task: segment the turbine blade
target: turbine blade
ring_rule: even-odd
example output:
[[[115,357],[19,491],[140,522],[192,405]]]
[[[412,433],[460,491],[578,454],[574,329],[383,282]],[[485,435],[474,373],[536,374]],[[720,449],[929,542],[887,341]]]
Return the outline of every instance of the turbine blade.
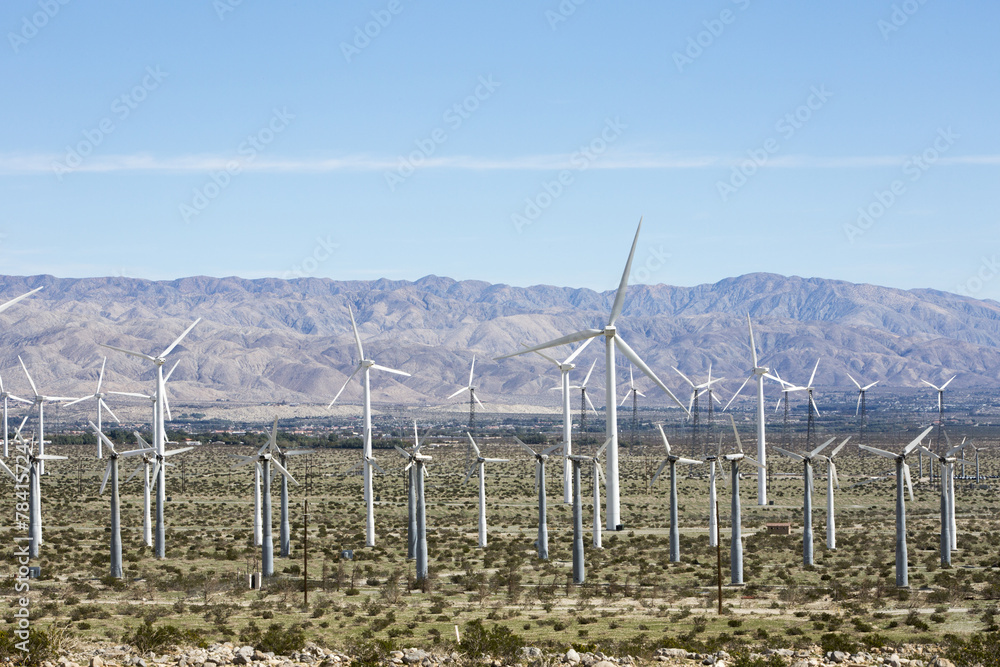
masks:
[[[887,458],[895,459],[899,456],[885,450],[880,449],[865,445],[859,445],[859,448],[865,451]]]
[[[664,468],[668,465],[670,459],[664,459],[660,464],[658,468],[651,481],[651,485],[656,483],[660,474]]]
[[[939,388],[942,392],[957,376],[958,375],[954,375]]]
[[[587,383],[588,383],[595,366],[596,366],[597,361],[596,357],[588,371],[582,384],[583,387],[586,387]]]
[[[633,260],[642,223],[642,217],[639,222],[633,241],[625,268],[615,297],[608,323],[609,327],[614,325],[623,308],[626,293]]]
[[[121,423],[120,420],[110,408],[105,401],[101,398],[98,402],[99,406],[99,410],[102,408],[108,412],[110,416],[114,419],[116,423]]]
[[[751,373],[737,391],[733,395],[729,402],[727,403],[723,409],[723,411],[727,411],[734,399],[738,396],[749,381],[754,376]]]
[[[537,453],[521,440],[515,436],[514,439],[516,443],[524,449],[532,456],[537,456]]]
[[[87,421],[93,431],[97,434],[101,441],[107,446],[113,454],[117,454],[115,447],[112,441],[103,434],[92,421]]]
[[[699,460],[691,459],[682,457],[677,459],[677,463],[689,465],[700,465],[704,463],[703,461]]]
[[[597,412],[596,409],[593,404],[588,394],[584,393],[584,396],[587,403],[590,408],[595,414],[596,416]]]
[[[670,390],[632,349],[619,334],[614,337],[614,341],[616,345],[625,355],[637,367],[669,396],[671,400],[687,414],[689,414],[686,408]]]
[[[856,416],[859,414],[862,397],[863,397],[864,393],[863,391],[859,391],[856,407]]]
[[[664,444],[667,456],[670,456],[671,452],[670,444],[661,424],[657,424],[662,439]]]
[[[353,332],[359,356],[359,363],[365,359],[362,343],[358,331],[352,309],[349,304],[348,308]]]
[[[179,336],[159,355],[160,359],[166,357],[193,329],[201,320],[200,316]]]
[[[904,456],[907,455],[914,450],[927,435],[933,430],[934,426],[933,425],[927,427],[922,433],[904,448],[903,453]]]
[[[733,429],[738,451],[741,453],[743,453],[742,443],[732,414],[730,414],[731,425]]]
[[[902,466],[904,478],[908,491],[911,503],[914,499],[912,484],[909,466],[904,462],[903,466]]]
[[[33,391],[33,392],[36,397],[39,395],[36,387],[23,361],[18,354],[18,359]]]
[[[349,383],[361,368],[361,365],[359,364],[347,379],[344,384],[335,396],[331,402],[328,406],[328,409],[332,407]]]
[[[470,387],[472,387],[473,381],[474,369],[476,357],[475,358],[475,354],[472,359],[472,362],[470,368],[469,383],[468,383]]]
[[[370,458],[366,460],[371,466],[381,474],[383,475],[387,474],[385,472],[379,465],[374,458]]]
[[[157,360],[155,358],[147,354],[134,352],[121,348],[109,345],[103,344],[99,344],[100,346],[127,354],[128,355],[133,356],[155,362]]]
[[[478,397],[475,393],[476,392],[472,391],[471,394],[474,399],[478,405],[484,409],[485,409],[485,407]]]
[[[297,485],[298,483],[285,467],[281,465],[277,460],[271,460],[272,473],[276,471],[281,474],[290,481]],[[373,459],[372,464],[378,468]],[[384,472],[379,468],[380,472]]]
[[[807,386],[812,388],[813,384],[813,383],[818,367],[818,366],[820,359],[817,359],[817,361],[811,374],[810,379]]]
[[[13,471],[0,459],[0,468],[13,478],[16,481],[17,478]]]
[[[472,387],[463,387],[449,396],[448,396],[446,400],[449,400],[460,394],[465,391],[470,391]]]
[[[495,358],[496,361],[557,346],[572,343],[602,335],[605,331],[594,329],[585,329],[541,344],[512,353]]]
[[[830,453],[828,458],[832,459],[834,457],[839,453],[844,446],[848,443],[852,436],[848,436]]]
[[[38,287],[26,293],[12,299],[0,305],[0,313],[16,303],[28,297],[42,289],[44,286]]]
[[[747,317],[748,327],[750,339],[750,345],[752,353],[752,357],[753,367],[756,368],[758,367],[758,359],[755,342],[749,311]]]
[[[804,461],[805,457],[797,453],[789,451],[779,447],[774,447],[775,451],[785,456],[793,459],[799,461]]]
[[[836,471],[836,467],[831,458],[828,458],[829,474],[832,476],[835,487],[839,490],[840,489],[839,480]]]
[[[763,465],[756,460],[748,456],[744,456],[744,460],[745,460],[751,463],[757,467],[763,470],[766,470],[766,466]]]
[[[111,473],[112,467],[112,461],[114,460],[109,458],[109,460],[105,471],[100,489],[99,495],[103,495],[105,489]]]
[[[685,381],[690,386],[695,389],[695,384],[683,373],[676,367],[672,367]]]
[[[411,377],[411,374],[407,372],[391,368],[377,364],[374,364],[370,367],[373,369],[391,373],[407,377]]]
[[[860,391],[862,388],[858,381],[853,378],[848,372],[847,374],[849,378],[856,386]]]
[[[471,433],[467,432],[468,437],[471,445],[476,454],[477,458],[481,458],[481,453],[476,443],[471,435]]]
[[[185,447],[177,449],[165,451],[163,452],[163,456],[169,456],[178,454],[186,452],[194,449],[194,447]]]
[[[573,363],[576,358],[580,355],[593,340],[593,338],[589,338],[584,341],[584,343],[580,346],[573,352],[566,359],[562,364],[569,364]]]
[[[831,437],[825,442],[817,447],[809,453],[810,458],[815,456],[832,443],[835,439],[835,437]]]
[[[597,451],[594,456],[595,459],[599,458],[604,452],[613,439],[609,437],[604,443]]]

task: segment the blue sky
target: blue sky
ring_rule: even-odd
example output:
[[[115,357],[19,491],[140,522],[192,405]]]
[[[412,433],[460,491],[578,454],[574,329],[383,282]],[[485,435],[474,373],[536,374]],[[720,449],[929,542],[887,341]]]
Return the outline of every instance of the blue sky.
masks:
[[[998,4],[982,1],[957,4],[930,0],[807,3],[718,0],[703,3],[554,0],[535,3],[374,1],[270,3],[231,0],[149,3],[10,0],[0,8],[0,62],[6,102],[0,108],[0,258],[5,274],[118,275],[162,279],[193,275],[416,279],[427,274],[527,285],[541,283],[609,289],[615,288],[637,220],[644,215],[634,281],[691,285],[756,271],[958,291],[982,298],[1000,298],[998,212],[994,202],[1000,169]]]

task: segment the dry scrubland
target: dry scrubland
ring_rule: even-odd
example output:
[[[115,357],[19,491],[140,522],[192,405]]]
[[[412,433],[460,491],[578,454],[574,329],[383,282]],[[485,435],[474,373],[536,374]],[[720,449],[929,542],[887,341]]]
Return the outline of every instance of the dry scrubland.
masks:
[[[259,550],[252,547],[251,468],[230,472],[230,454],[249,448],[201,446],[168,471],[167,559],[158,562],[142,544],[142,488],[138,476],[123,487],[122,516],[126,579],[108,580],[109,499],[97,494],[105,463],[93,460],[93,447],[52,447],[72,460],[53,463],[43,481],[44,541],[39,562],[43,577],[32,582],[33,623],[71,641],[119,640],[149,617],[156,626],[196,630],[207,642],[247,640],[247,625],[301,629],[305,638],[327,647],[387,651],[394,645],[451,650],[456,624],[465,631],[470,621],[507,627],[529,645],[564,650],[569,646],[648,656],[658,647],[710,648],[823,646],[849,648],[940,641],[949,633],[961,636],[998,629],[994,618],[1000,593],[1000,508],[995,489],[957,482],[958,546],[951,569],[939,567],[939,494],[927,481],[916,485],[916,500],[906,505],[911,589],[898,592],[894,585],[894,479],[848,488],[865,476],[884,472],[891,466],[850,446],[837,459],[842,488],[837,494],[838,550],[825,546],[825,474],[817,470],[814,518],[816,566],[801,566],[801,481],[798,465],[774,455],[773,506],[757,507],[755,478],[745,473],[742,484],[746,586],[723,588],[724,614],[716,613],[716,551],[707,540],[707,469],[692,478],[679,471],[682,563],[668,563],[668,479],[647,487],[663,449],[653,441],[621,452],[624,531],[604,534],[604,550],[590,548],[590,471],[584,473],[587,582],[571,586],[571,511],[562,501],[561,462],[553,458],[548,466],[550,561],[539,561],[535,554],[536,509],[532,461],[509,444],[481,439],[486,456],[510,456],[512,463],[487,466],[489,547],[476,549],[476,483],[464,484],[465,448],[446,446],[424,450],[434,457],[426,483],[431,580],[420,590],[413,580],[414,564],[406,559],[406,498],[401,459],[394,451],[375,450],[388,475],[376,477],[378,545],[365,549],[361,477],[344,473],[359,459],[358,450],[322,450],[291,462],[291,471],[303,485],[292,489],[292,558],[275,560],[276,575],[259,591],[247,590],[246,571],[254,569]],[[719,480],[724,584],[728,581],[729,487]],[[305,605],[302,592],[303,504],[309,477],[308,551],[309,597]],[[791,521],[792,536],[767,536],[762,527],[771,521]],[[13,600],[14,559],[3,563],[2,591]],[[995,442],[981,456],[984,474],[997,475]],[[0,484],[11,517],[15,509],[12,484]],[[278,482],[274,486],[274,539],[278,538]],[[341,560],[341,549],[354,549],[354,561]],[[5,544],[13,544],[14,530],[4,529]],[[904,443],[872,443],[895,451]]]

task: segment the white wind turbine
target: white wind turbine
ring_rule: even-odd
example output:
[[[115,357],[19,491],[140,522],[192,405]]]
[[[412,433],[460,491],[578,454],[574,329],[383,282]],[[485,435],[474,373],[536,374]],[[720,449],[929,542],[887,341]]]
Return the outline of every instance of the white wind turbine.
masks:
[[[104,357],[99,375],[96,389],[94,394],[73,400],[66,404],[66,408],[70,406],[88,399],[96,399],[97,409],[97,431],[101,433],[102,425],[102,413],[105,409],[116,422],[120,424],[120,421],[104,400],[105,395],[101,390],[107,357]],[[97,459],[103,458],[102,443],[102,437],[97,437]]]
[[[896,464],[896,587],[908,587],[908,571],[905,514],[904,481],[912,502],[913,498],[912,485],[909,467],[906,462],[906,457],[919,447],[923,438],[934,428],[932,424],[905,447],[899,455],[880,449],[864,445],[858,447],[863,450],[887,458],[894,459]]]
[[[803,463],[804,492],[803,511],[803,564],[807,566],[814,565],[814,551],[812,523],[813,468],[813,459],[820,458],[820,452],[832,443],[835,438],[831,438],[808,453],[798,453],[776,447],[775,450],[781,454],[792,459]]]
[[[954,476],[954,465],[958,452],[963,451],[966,444],[965,438],[962,443],[943,454],[936,454],[922,445],[921,449],[928,454],[932,466],[935,459],[939,462],[940,467],[941,491],[940,508],[941,516],[940,549],[942,566],[951,566],[951,552],[957,549],[957,543],[955,513]]]
[[[944,424],[943,416],[944,408],[944,395],[946,387],[958,376],[953,376],[940,386],[935,385],[930,382],[925,380],[921,380],[922,383],[936,390],[937,393],[938,419],[937,445],[940,450],[942,444],[942,440]],[[929,464],[929,479],[933,482],[934,477],[933,470],[933,466]],[[922,473],[922,463],[920,472]]]
[[[473,384],[474,370],[476,358],[474,354],[471,364],[468,385],[458,390],[448,397],[449,400],[467,391],[469,392],[469,424],[468,428],[469,432],[475,431],[475,408],[477,403],[485,409],[483,405],[476,394],[476,386]]]
[[[486,458],[482,456],[481,452],[471,434],[467,433],[471,445],[477,457],[468,471],[463,483],[466,483],[474,473],[478,473],[479,483],[479,502],[478,525],[478,548],[485,548],[487,545],[487,536],[485,482],[485,463],[501,463],[508,462],[508,459],[504,459]]]
[[[536,544],[539,559],[548,560],[548,540],[545,471],[545,464],[550,454],[563,447],[563,443],[558,443],[540,452],[534,450],[515,436],[515,442],[528,452],[536,460],[535,471],[535,489],[538,496],[538,532]],[[572,460],[566,459],[567,463],[572,467]]]
[[[635,440],[638,422],[637,413],[637,397],[640,396],[644,398],[647,397],[635,386],[632,367],[630,365],[629,370],[629,388],[619,406],[621,408],[630,397],[632,400],[632,414],[630,431],[634,446],[636,444]]]
[[[410,373],[389,368],[375,363],[372,359],[366,358],[352,310],[348,305],[349,313],[353,332],[359,357],[359,363],[330,403],[328,407],[332,407],[349,383],[358,372],[362,370],[363,408],[364,427],[363,440],[363,458],[359,465],[363,466],[364,486],[364,498],[366,505],[366,546],[372,548],[375,544],[374,511],[374,499],[372,487],[372,480],[373,468],[383,472],[375,461],[372,450],[371,390],[370,385],[370,371],[374,369],[410,378]]]
[[[15,432],[15,438],[16,448],[21,456],[27,459],[29,470],[29,558],[38,558],[40,546],[43,542],[41,508],[40,466],[44,461],[67,460],[65,456],[50,455],[34,452],[34,443],[23,439],[21,432],[28,417],[25,417]]]
[[[676,467],[677,463],[689,465],[702,465],[702,461],[680,457],[672,454],[670,445],[661,424],[657,424],[665,447],[667,458],[663,460],[650,482],[654,485],[665,466],[669,465],[670,483],[670,562],[680,562],[679,529]]]
[[[280,556],[285,558],[290,557],[290,529],[288,481],[292,479],[289,475],[281,474],[279,538]],[[313,453],[311,449],[283,450],[277,443],[277,417],[275,417],[273,427],[267,445],[269,451],[275,458],[275,463],[280,463],[281,469],[288,471],[288,457]],[[273,480],[274,474],[272,470],[270,477],[263,480],[268,486]]]
[[[422,444],[419,438],[416,420],[414,420],[414,446],[411,453],[398,446],[394,447],[408,462],[403,471],[409,473],[408,490],[410,514],[410,519],[408,527],[408,536],[413,545],[414,558],[416,562],[416,581],[425,581],[428,576],[428,560],[426,526],[426,505],[424,479],[425,473],[425,465],[432,460],[431,456],[423,454],[419,451]]]
[[[156,511],[154,546],[154,551],[157,558],[165,558],[165,524],[164,517],[165,495],[165,466],[161,465],[165,454],[166,441],[164,415],[165,411],[165,383],[163,369],[167,357],[202,319],[198,318],[189,327],[158,355],[154,356],[104,344],[100,346],[153,362],[156,370],[156,384],[153,396],[155,400],[152,446],[155,448],[157,461],[153,471],[154,483],[156,487]]]
[[[755,465],[760,470],[764,470],[765,466],[752,458],[745,456],[735,421],[730,414],[730,419],[734,433],[738,452],[724,455],[723,458],[730,463],[732,497],[731,502],[731,584],[738,585],[743,585],[743,555],[741,505],[739,485],[739,462],[744,459]]]
[[[3,384],[2,377],[0,377],[0,396],[3,400],[3,457],[9,457],[9,433],[8,410],[8,398],[28,405],[32,405],[32,401],[20,398],[6,391]]]
[[[572,479],[571,462],[567,457],[572,455],[572,417],[570,405],[570,395],[569,372],[575,368],[574,361],[593,340],[593,338],[589,338],[562,362],[537,350],[536,353],[552,363],[559,369],[561,376],[560,386],[556,389],[561,390],[563,413],[563,440],[562,444],[564,461],[564,503],[568,504],[572,503]]]
[[[768,368],[759,364],[755,341],[749,314],[748,312],[747,319],[749,333],[752,365],[748,377],[726,405],[724,410],[728,409],[731,403],[751,379],[755,379],[757,387],[757,454],[759,467],[757,476],[758,500],[758,505],[767,505],[767,482],[765,426],[765,411],[763,385],[763,381],[765,377],[781,382],[775,377],[770,374]],[[741,552],[740,576],[742,580],[742,554]]]
[[[581,461],[591,463],[593,468],[592,474],[593,488],[593,530],[592,543],[594,548],[598,549],[602,549],[602,531],[600,493],[600,484],[602,480],[606,483],[606,479],[603,471],[601,467],[600,458],[611,443],[611,439],[609,437],[596,451],[593,456],[586,456],[578,457]]]
[[[111,483],[111,526],[110,549],[110,577],[121,579],[123,575],[119,486],[119,480],[118,457],[141,456],[156,451],[151,448],[137,449],[119,453],[115,448],[113,442],[92,422],[88,423],[102,442],[107,445],[109,452],[108,462],[102,482],[100,491],[102,495],[110,478]]]
[[[152,466],[155,461],[155,448],[150,447],[138,432],[133,432],[138,444],[143,448],[150,449],[149,453],[143,454],[140,463],[124,482],[126,484],[141,471],[144,472],[144,493],[143,516],[143,541],[148,547],[153,548],[151,513],[151,490],[152,486],[150,476]]]
[[[270,439],[253,456],[231,455],[241,461],[233,466],[233,470],[252,463],[260,469],[263,482],[263,498],[262,509],[263,521],[262,550],[261,563],[263,576],[269,577],[274,575],[271,499],[271,481],[273,472],[276,471],[293,483],[298,484],[283,465],[275,459],[270,447]],[[276,417],[272,431],[272,437],[276,435],[277,419]]]
[[[837,477],[836,468],[833,459],[850,440],[850,436],[848,436],[828,455],[822,457],[827,461],[827,548],[831,550],[836,550],[836,537],[834,499],[834,487],[840,488],[839,481]]]
[[[858,397],[856,409],[856,417],[860,414],[859,431],[859,444],[864,444],[864,438],[866,422],[866,392],[877,385],[879,381],[872,382],[866,385],[862,385],[848,373],[849,378],[858,390]]]
[[[33,391],[34,397],[33,403],[37,408],[37,439],[39,446],[39,454],[44,456],[46,442],[44,438],[44,407],[46,403],[73,401],[75,399],[71,397],[48,396],[39,393],[21,357],[18,354],[18,359]],[[39,474],[44,476],[45,472],[44,458],[40,458]]]
[[[648,366],[623,339],[615,326],[623,308],[632,263],[642,223],[640,219],[625,268],[617,290],[608,321],[603,329],[585,329],[499,358],[565,345],[600,336],[605,337],[606,365],[606,436],[611,440],[606,463],[607,481],[607,526],[609,530],[619,530],[621,525],[618,454],[617,391],[615,378],[616,360],[616,350],[620,351],[637,367],[651,379],[680,407],[686,411],[685,407]]]
[[[577,385],[570,385],[569,390],[580,390],[581,394],[581,417],[580,430],[582,434],[586,431],[586,413],[588,406],[596,416],[597,412],[587,393],[587,385],[590,379],[592,373],[597,362],[595,358],[583,381]]]
[[[585,580],[585,555],[583,543],[582,512],[581,466],[584,462],[593,464],[594,510],[594,548],[601,548],[600,496],[599,498],[600,478],[603,474],[599,461],[600,457],[611,442],[609,437],[593,456],[572,455],[570,458],[573,470],[573,492],[574,500],[572,510],[573,532],[572,562],[573,580],[575,584],[582,584]]]

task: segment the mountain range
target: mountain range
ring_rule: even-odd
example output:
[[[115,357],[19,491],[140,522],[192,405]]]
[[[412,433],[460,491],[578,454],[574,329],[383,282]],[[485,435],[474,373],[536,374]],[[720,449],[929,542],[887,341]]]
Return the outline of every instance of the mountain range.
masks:
[[[430,276],[414,281],[339,281],[309,277],[290,280],[193,277],[165,282],[118,277],[73,279],[48,276],[0,277],[0,298],[7,299],[43,284],[46,289],[0,314],[0,373],[9,392],[31,396],[16,357],[21,354],[41,392],[64,395],[92,394],[103,356],[108,356],[105,390],[150,391],[153,378],[152,364],[98,346],[99,342],[146,353],[159,353],[197,317],[204,319],[170,356],[180,363],[170,382],[171,399],[180,402],[329,402],[358,362],[347,310],[353,308],[367,355],[383,365],[411,372],[411,379],[373,372],[373,400],[377,403],[464,408],[466,394],[446,402],[446,397],[467,383],[471,358],[476,355],[476,393],[488,407],[558,404],[558,370],[536,354],[495,362],[497,356],[586,327],[603,327],[615,293],[543,285],[524,287]],[[826,389],[853,390],[848,373],[862,382],[880,381],[880,387],[917,387],[923,378],[936,383],[955,375],[954,389],[983,389],[1000,385],[1000,304],[928,289],[903,290],[834,280],[756,273],[697,286],[631,285],[618,326],[628,342],[685,403],[690,393],[672,366],[691,376],[726,376],[722,391],[727,397],[746,378],[749,362],[746,316],[752,317],[762,362],[793,383],[805,383],[818,357],[817,397]],[[603,405],[603,342],[597,341],[581,354],[571,380],[578,381],[594,359],[599,359],[589,386],[596,405]],[[666,407],[670,402],[638,373],[636,379],[648,405]],[[340,401],[358,403],[361,393],[355,382]],[[618,382],[627,383],[627,362],[619,355]],[[561,348],[552,354],[564,358],[570,351]]]

